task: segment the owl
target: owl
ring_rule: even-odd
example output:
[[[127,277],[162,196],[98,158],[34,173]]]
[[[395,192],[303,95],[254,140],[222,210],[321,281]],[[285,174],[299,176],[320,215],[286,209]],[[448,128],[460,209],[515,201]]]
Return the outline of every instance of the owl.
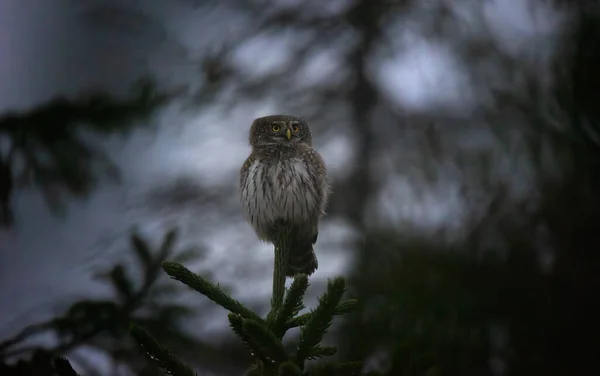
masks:
[[[310,275],[317,269],[318,263],[313,247],[317,240],[319,218],[325,214],[329,191],[326,166],[322,158],[312,147],[312,136],[307,122],[294,116],[282,115],[273,115],[255,119],[250,128],[249,137],[252,152],[241,167],[240,175],[241,201],[245,216],[260,239],[274,244],[283,228],[291,238],[293,246],[290,250],[288,265],[285,275],[289,277],[302,273]]]

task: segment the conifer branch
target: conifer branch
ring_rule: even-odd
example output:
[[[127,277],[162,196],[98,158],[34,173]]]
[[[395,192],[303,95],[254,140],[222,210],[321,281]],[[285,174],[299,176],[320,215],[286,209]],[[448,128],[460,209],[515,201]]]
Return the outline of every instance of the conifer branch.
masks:
[[[345,291],[345,280],[339,276],[328,282],[327,291],[319,300],[317,308],[313,310],[305,326],[301,330],[301,337],[296,356],[296,364],[302,369],[305,361],[316,346],[318,346],[330,325],[337,306],[341,298]]]
[[[279,230],[279,241],[277,241],[274,247],[274,259],[273,282],[273,289],[271,301],[271,310],[267,317],[267,322],[271,323],[277,317],[278,311],[283,303],[285,288],[286,277],[285,273],[288,264],[292,238],[288,230],[284,225]]]
[[[290,328],[299,327],[305,325],[309,320],[313,312],[309,312],[292,318],[287,321],[285,325],[286,330],[289,330]],[[357,300],[353,299],[349,299],[337,305],[334,314],[336,316],[346,314],[352,312],[356,308]]]
[[[232,298],[216,284],[211,283],[202,277],[197,275],[178,263],[172,262],[163,262],[163,268],[168,275],[177,280],[185,284],[191,288],[201,293],[211,300],[233,313],[238,314],[244,318],[251,319],[262,323],[265,321],[255,313],[244,306],[238,301]]]
[[[307,357],[306,358],[307,360],[311,360],[320,358],[328,356],[332,356],[336,354],[337,352],[337,348],[329,346],[319,346],[317,345],[311,349]]]
[[[266,360],[272,363],[280,363],[288,360],[288,356],[281,342],[265,325],[253,320],[245,319],[243,322],[243,327],[244,333],[252,339],[252,343],[257,345],[260,351],[264,354],[267,359]]]
[[[278,312],[275,321],[272,326],[274,334],[280,339],[283,338],[286,331],[286,320],[297,315],[305,306],[303,302],[304,295],[309,285],[308,278],[306,275],[302,274],[295,277],[290,287],[286,293],[285,299],[281,308]]]
[[[231,328],[238,336],[242,340],[249,350],[252,356],[256,356],[261,362],[265,363],[269,361],[267,355],[263,353],[262,348],[256,344],[254,340],[246,331],[244,327],[244,318],[238,314],[230,313],[228,316]],[[262,373],[258,373],[259,375]]]
[[[283,247],[275,246],[275,258],[273,276],[273,291],[271,301],[271,309],[267,317],[267,322],[271,323],[275,320],[284,298],[285,290],[285,280],[286,282],[285,269],[286,261],[284,260],[286,252]]]
[[[148,357],[154,361],[163,369],[173,376],[197,376],[195,372],[193,371],[181,361],[149,334],[140,328],[134,325],[131,325],[130,330],[131,334],[141,346]]]
[[[328,281],[327,290],[319,300],[318,306],[309,313],[298,315],[305,306],[303,300],[309,284],[308,276],[304,274],[296,275],[289,289],[285,290],[286,272],[292,238],[282,229],[280,240],[275,247],[273,278],[273,294],[271,300],[271,309],[265,320],[231,297],[217,285],[210,282],[176,262],[163,262],[162,267],[169,276],[185,284],[231,312],[228,316],[231,328],[245,344],[257,361],[249,371],[248,376],[352,375],[357,375],[361,367],[360,363],[332,364],[317,367],[305,374],[305,361],[334,355],[338,349],[328,346],[322,346],[321,342],[331,323],[334,315],[340,315],[353,311],[357,302],[352,299],[339,303],[345,291],[345,281],[341,276]],[[190,376],[194,373],[151,337],[139,328],[132,328],[132,333],[150,357],[171,374]],[[294,327],[301,327],[300,343],[295,354],[287,354],[282,340],[287,330]],[[146,251],[138,246],[138,255],[143,262],[146,258]]]

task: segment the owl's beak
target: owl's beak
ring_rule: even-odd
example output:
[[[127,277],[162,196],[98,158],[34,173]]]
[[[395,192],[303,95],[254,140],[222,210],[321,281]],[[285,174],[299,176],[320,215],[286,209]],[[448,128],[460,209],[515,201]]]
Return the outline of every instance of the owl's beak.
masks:
[[[288,127],[286,130],[286,136],[289,141],[291,138],[291,131]]]

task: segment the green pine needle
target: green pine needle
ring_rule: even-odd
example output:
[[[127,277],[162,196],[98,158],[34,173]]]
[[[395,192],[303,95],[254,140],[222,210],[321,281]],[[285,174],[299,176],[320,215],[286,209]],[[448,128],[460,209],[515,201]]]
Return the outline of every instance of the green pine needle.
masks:
[[[341,315],[349,313],[355,310],[357,305],[357,300],[355,299],[349,299],[337,305],[334,315]]]
[[[334,314],[335,316],[346,314],[351,312],[355,309],[357,304],[357,300],[353,299],[349,299],[337,305]],[[287,330],[291,328],[298,327],[305,325],[309,320],[313,312],[310,312],[305,314],[295,317],[287,321],[285,326]]]
[[[328,356],[332,356],[336,354],[338,350],[334,347],[326,346],[314,346],[310,351],[306,359],[311,360],[320,358]]]
[[[168,275],[177,280],[185,284],[191,288],[201,293],[211,300],[232,312],[240,315],[245,318],[254,320],[262,323],[265,321],[255,313],[245,307],[238,301],[232,298],[217,285],[210,282],[181,265],[181,264],[173,262],[163,262],[163,268]]]
[[[228,317],[232,330],[237,334],[247,347],[251,353],[251,355],[256,357],[263,362],[267,362],[267,357],[256,344],[254,340],[246,332],[244,328],[244,318],[238,314],[230,313]]]
[[[277,312],[275,321],[272,327],[276,336],[281,339],[285,335],[286,329],[286,321],[297,315],[305,306],[303,302],[304,295],[309,285],[308,278],[306,275],[302,274],[295,277],[289,289],[288,289],[281,309]]]
[[[271,310],[267,317],[267,322],[272,323],[281,307],[284,298],[286,277],[285,273],[289,261],[290,251],[292,248],[292,237],[287,226],[283,226],[275,231],[278,232],[278,240],[275,244],[274,251],[273,287],[273,289],[271,300]]]
[[[276,337],[267,326],[259,322],[248,319],[243,320],[243,330],[252,340],[252,344],[255,344],[259,348],[256,350],[265,355],[267,361],[280,363],[288,360],[288,356],[286,353],[281,340]]]
[[[319,300],[317,308],[312,311],[310,316],[305,325],[301,330],[301,337],[296,356],[296,362],[302,369],[306,359],[310,354],[314,347],[318,346],[330,325],[337,306],[345,291],[345,280],[339,276],[328,282],[327,291]]]
[[[181,361],[149,334],[140,328],[134,325],[131,325],[130,330],[131,334],[139,344],[148,357],[157,363],[164,370],[171,375],[178,376],[196,376],[196,373],[193,371]]]

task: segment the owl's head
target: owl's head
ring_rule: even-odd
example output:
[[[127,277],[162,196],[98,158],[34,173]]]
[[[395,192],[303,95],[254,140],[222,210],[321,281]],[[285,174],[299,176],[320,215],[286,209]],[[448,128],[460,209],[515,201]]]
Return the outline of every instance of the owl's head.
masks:
[[[297,117],[286,115],[272,115],[255,119],[251,126],[249,134],[249,141],[251,146],[272,145],[294,145],[304,143],[310,146],[312,143],[312,136],[307,122]]]

